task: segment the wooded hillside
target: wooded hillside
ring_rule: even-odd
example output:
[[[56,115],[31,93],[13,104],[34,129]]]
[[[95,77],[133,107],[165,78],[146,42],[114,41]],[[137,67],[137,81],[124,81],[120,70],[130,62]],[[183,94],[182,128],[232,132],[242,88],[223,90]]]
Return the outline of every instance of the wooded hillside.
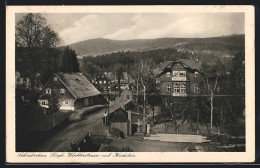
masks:
[[[217,37],[205,38],[169,38],[147,39],[125,40],[113,40],[100,38],[87,40],[76,43],[70,45],[71,48],[75,50],[78,55],[91,56],[95,56],[104,54],[109,53],[121,51],[141,51],[154,49],[165,48],[173,48],[188,49],[196,51],[206,50],[219,51],[219,50],[224,51],[232,51],[243,50],[244,48],[245,37],[243,33],[240,35],[233,35]]]

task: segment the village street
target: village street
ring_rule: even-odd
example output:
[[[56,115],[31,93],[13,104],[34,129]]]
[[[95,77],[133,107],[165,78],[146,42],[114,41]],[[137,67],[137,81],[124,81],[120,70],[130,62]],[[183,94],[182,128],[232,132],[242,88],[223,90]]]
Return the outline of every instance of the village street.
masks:
[[[85,117],[83,120],[76,122],[71,123],[71,124],[45,141],[38,149],[35,150],[38,152],[40,151],[45,152],[53,152],[57,151],[61,152],[64,151],[68,152],[70,149],[70,145],[72,141],[77,142],[81,141],[85,135],[86,136],[89,133],[93,133],[101,135],[106,135],[108,131],[108,127],[102,126],[101,121],[102,116],[103,118],[104,109],[102,109]]]
[[[55,152],[69,151],[71,142],[73,141],[77,143],[79,142],[89,133],[97,135],[101,135],[106,136],[108,132],[108,127],[104,126],[102,126],[102,118],[105,112],[106,108],[105,108],[92,113],[87,115],[81,120],[72,122],[72,123],[65,128],[58,132],[43,143],[40,147],[36,149],[37,153],[38,151],[47,152]],[[113,111],[121,107],[125,104],[131,100],[122,98],[115,101],[111,102],[110,111]]]
[[[78,143],[88,134],[100,135],[106,137],[109,131],[108,126],[102,126],[102,118],[105,112],[106,108],[102,109],[92,113],[88,114],[80,120],[71,122],[68,126],[58,132],[45,141],[42,145],[35,150],[37,152],[68,152],[70,149],[70,145],[72,141]],[[120,148],[128,146],[132,148],[136,152],[146,152],[151,151],[149,152],[163,151],[167,152],[168,151],[177,151],[181,152],[191,143],[176,143],[170,142],[152,141],[136,139],[133,137],[129,137],[125,139],[121,139],[109,137],[113,139],[110,145],[115,147]],[[132,99],[126,99],[123,93],[120,99],[110,102],[110,112],[112,112],[128,103]]]

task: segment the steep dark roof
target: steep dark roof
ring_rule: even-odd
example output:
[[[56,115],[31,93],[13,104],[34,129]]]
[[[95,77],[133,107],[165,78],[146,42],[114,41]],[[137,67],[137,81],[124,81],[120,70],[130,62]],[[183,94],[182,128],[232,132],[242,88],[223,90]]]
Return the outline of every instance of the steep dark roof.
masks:
[[[161,71],[166,67],[172,63],[174,62],[172,61],[167,61],[159,65],[159,70],[161,70]]]
[[[201,68],[202,63],[199,61],[191,59],[179,59],[174,62],[180,61],[181,62],[188,67],[192,69],[194,69],[200,71],[202,67]]]
[[[166,68],[170,68],[173,64],[179,62],[183,64],[185,66],[183,67],[194,69],[199,71],[201,68],[202,63],[199,61],[191,59],[178,59],[174,61],[168,61],[160,65],[160,69],[163,68],[162,70]]]
[[[156,72],[156,69],[154,73],[159,74],[156,76],[159,76],[164,73],[167,68],[169,68],[176,63],[181,63],[185,68],[189,68],[194,70],[201,71],[202,69],[202,62],[196,60],[190,59],[178,59],[174,61],[167,61],[164,63],[159,65],[159,67]]]
[[[152,73],[155,75],[159,75],[162,71],[163,73],[164,68],[171,64],[173,61],[167,61],[163,63],[160,63],[157,67],[152,70]]]
[[[119,109],[115,111],[111,117],[109,122],[129,122],[127,114],[127,112],[120,108]]]
[[[78,73],[58,73],[57,75],[74,97],[78,99],[79,98],[89,97],[101,94],[92,84],[86,77]]]
[[[104,74],[98,76],[96,80],[97,81],[103,76],[104,77],[108,80],[111,81],[112,80],[108,75],[104,73]]]

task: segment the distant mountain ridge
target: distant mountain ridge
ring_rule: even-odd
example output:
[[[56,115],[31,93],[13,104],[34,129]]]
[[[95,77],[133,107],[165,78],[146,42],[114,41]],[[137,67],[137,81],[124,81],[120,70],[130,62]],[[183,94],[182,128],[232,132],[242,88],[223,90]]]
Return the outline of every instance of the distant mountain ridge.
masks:
[[[86,56],[94,56],[120,51],[139,51],[156,49],[161,48],[185,48],[199,50],[237,50],[244,49],[245,41],[245,34],[239,34],[237,35],[232,35],[216,37],[202,38],[168,38],[146,39],[122,40],[113,40],[101,38],[87,40],[79,42],[69,45],[69,46],[76,51],[77,55]]]

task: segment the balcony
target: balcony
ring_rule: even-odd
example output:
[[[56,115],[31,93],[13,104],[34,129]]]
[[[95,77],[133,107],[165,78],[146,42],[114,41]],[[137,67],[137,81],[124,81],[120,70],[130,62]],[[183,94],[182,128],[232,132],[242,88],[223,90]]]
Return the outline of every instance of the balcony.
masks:
[[[172,81],[186,81],[187,77],[186,79],[186,76],[182,77],[172,77]]]
[[[178,97],[176,96],[181,97],[186,97],[187,95],[187,93],[172,93],[172,96],[175,96]]]

